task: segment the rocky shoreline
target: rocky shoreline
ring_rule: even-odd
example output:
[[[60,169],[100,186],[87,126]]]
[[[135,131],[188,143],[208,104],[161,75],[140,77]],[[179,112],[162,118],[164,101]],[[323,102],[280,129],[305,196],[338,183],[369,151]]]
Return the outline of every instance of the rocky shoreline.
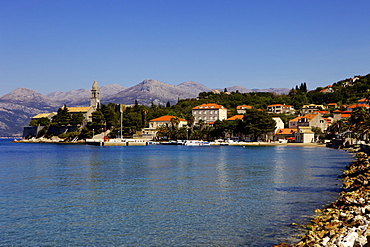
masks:
[[[351,247],[368,246],[370,242],[370,164],[368,154],[360,151],[355,154],[356,160],[347,166],[342,176],[343,184],[343,189],[336,201],[327,206],[323,210],[315,209],[316,216],[312,219],[311,223],[306,226],[307,232],[298,243],[292,246],[298,247],[309,246],[321,246],[332,247],[336,246],[343,247]],[[285,243],[282,243],[274,246],[286,247],[291,246]]]

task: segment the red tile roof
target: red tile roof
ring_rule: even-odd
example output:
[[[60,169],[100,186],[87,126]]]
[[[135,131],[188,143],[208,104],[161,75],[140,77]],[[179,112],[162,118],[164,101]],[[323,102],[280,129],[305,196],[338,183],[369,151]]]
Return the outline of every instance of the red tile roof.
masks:
[[[167,116],[163,116],[155,119],[150,120],[150,122],[169,122],[172,118],[176,118],[175,116],[165,115]],[[179,118],[177,119],[180,121],[186,121],[186,120]]]
[[[353,104],[353,105],[346,107],[350,109],[355,109],[353,108],[359,107],[370,108],[370,106],[366,104]]]
[[[238,119],[242,120],[244,116],[245,115],[235,115],[231,117],[225,120],[229,121],[232,121]]]
[[[278,106],[282,106],[284,108],[290,108],[291,106],[291,105],[277,104],[271,104],[273,105],[268,105],[268,107]]]
[[[327,114],[330,112],[328,111],[314,111],[313,113]]]
[[[224,106],[213,103],[208,103],[210,104],[204,104],[197,106],[191,109],[227,109]]]
[[[282,134],[284,135],[293,134],[298,130],[296,129],[289,128],[286,128],[282,129],[278,129],[276,133],[277,134]]]
[[[246,105],[240,105],[236,107],[237,110],[242,109],[252,109],[252,106]]]

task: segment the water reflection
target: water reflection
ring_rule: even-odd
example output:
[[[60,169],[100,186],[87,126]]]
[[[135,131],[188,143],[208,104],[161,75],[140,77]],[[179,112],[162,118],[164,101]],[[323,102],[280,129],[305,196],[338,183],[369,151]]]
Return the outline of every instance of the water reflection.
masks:
[[[107,245],[196,246],[269,246],[294,234],[290,223],[312,215],[313,209],[336,197],[337,182],[336,177],[346,164],[343,160],[350,157],[336,150],[281,147],[211,147],[195,148],[178,146],[114,147],[37,145],[31,150],[25,146],[15,146],[19,155],[12,159],[7,154],[14,156],[13,146],[2,146],[1,153],[5,158],[0,161],[0,182],[3,189],[0,193],[0,211],[4,217],[0,219],[2,238],[0,245]],[[320,163],[314,161],[321,157]]]

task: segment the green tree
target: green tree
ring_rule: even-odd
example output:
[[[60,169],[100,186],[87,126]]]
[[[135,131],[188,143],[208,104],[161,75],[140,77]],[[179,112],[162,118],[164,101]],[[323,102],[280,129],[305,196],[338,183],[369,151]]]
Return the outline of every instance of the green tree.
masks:
[[[106,124],[106,128],[109,129],[118,128],[120,124],[120,113],[116,112],[116,105],[113,103],[109,103],[108,105],[102,104],[101,107],[101,112],[103,115],[104,120],[104,124]]]
[[[41,126],[49,126],[51,122],[49,118],[45,117],[41,117],[43,118],[38,119],[38,124]]]
[[[29,126],[38,126],[39,123],[38,122],[36,119],[32,119],[29,124]]]
[[[272,117],[270,116],[266,113],[262,111],[254,110],[247,110],[247,111],[244,117],[243,116],[243,121],[245,121],[245,131],[244,133],[252,136],[252,140],[256,141],[262,134],[265,134],[274,130],[276,124]]]
[[[72,113],[70,124],[74,126],[78,126],[83,124],[84,119],[85,119],[83,114],[80,112],[81,113],[73,114]]]
[[[56,115],[52,117],[52,124],[58,127],[61,127],[69,125],[71,120],[71,115],[68,110],[68,109],[65,104],[62,108],[59,108]]]
[[[105,119],[103,114],[101,110],[99,109],[96,110],[96,111],[92,113],[92,122],[90,128],[95,130],[95,134],[100,133],[101,133],[103,127],[104,129],[105,125]]]

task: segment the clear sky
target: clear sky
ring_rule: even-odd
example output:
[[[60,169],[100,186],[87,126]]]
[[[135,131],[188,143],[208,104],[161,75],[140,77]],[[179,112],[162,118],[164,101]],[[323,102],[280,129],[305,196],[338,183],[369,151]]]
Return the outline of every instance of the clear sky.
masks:
[[[327,85],[346,78],[370,73],[370,1],[364,0],[161,0],[0,0],[0,96],[18,87],[25,87],[45,94],[55,91],[66,91],[90,87],[95,79],[102,86],[116,83],[126,87],[135,85],[146,79],[155,79],[175,86],[186,81],[195,81],[211,88],[221,88],[238,85],[251,89],[256,88],[284,87],[291,88],[303,82],[307,83],[309,89]]]

